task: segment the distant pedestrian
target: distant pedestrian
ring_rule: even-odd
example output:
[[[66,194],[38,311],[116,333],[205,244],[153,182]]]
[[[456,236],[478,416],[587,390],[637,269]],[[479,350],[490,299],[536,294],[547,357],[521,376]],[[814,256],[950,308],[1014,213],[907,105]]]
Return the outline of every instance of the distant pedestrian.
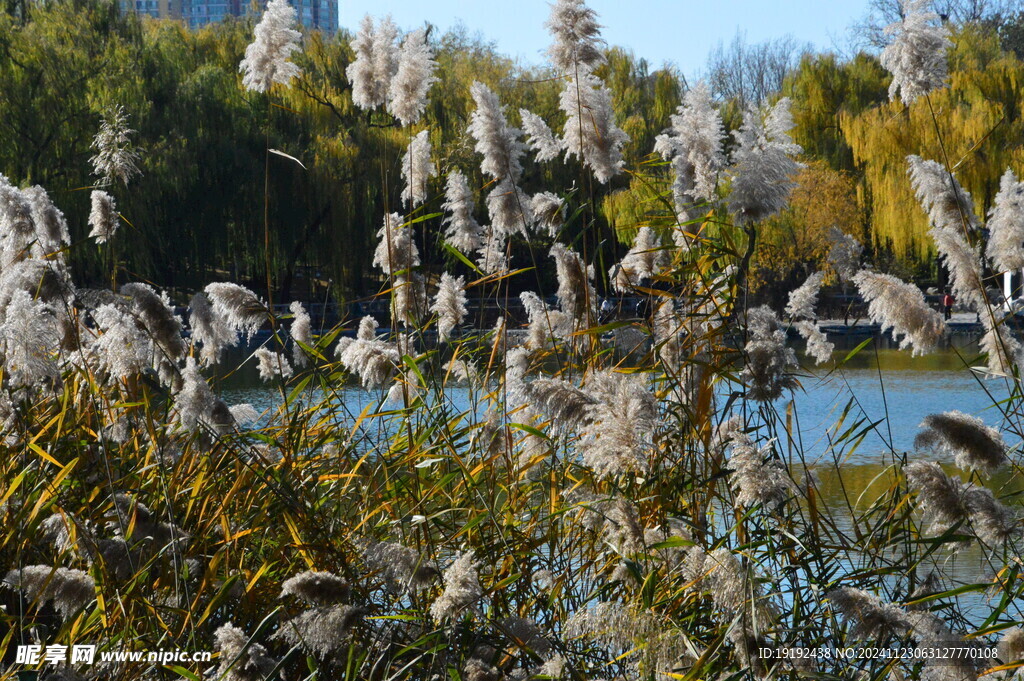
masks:
[[[944,295],[942,301],[944,312],[944,318],[947,322],[951,319],[953,306],[955,303],[955,299],[948,289]]]

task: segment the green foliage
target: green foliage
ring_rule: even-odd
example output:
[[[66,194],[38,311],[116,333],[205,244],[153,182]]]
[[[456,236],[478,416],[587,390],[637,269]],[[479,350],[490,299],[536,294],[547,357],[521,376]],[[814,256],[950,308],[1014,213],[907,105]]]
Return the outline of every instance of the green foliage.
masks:
[[[304,73],[292,86],[261,97],[242,90],[237,66],[252,32],[251,20],[233,20],[191,32],[174,23],[120,16],[113,2],[81,2],[36,5],[27,24],[0,14],[0,123],[5,129],[0,146],[0,171],[14,182],[45,185],[67,213],[76,247],[71,261],[82,283],[106,281],[108,256],[86,241],[90,177],[89,143],[107,106],[124,105],[142,151],[142,177],[130,186],[113,188],[119,210],[129,223],[113,249],[124,279],[129,273],[173,287],[190,288],[211,279],[230,277],[259,288],[265,280],[263,251],[264,173],[269,170],[266,191],[273,276],[281,297],[323,297],[331,280],[331,295],[347,296],[377,290],[367,266],[380,216],[398,206],[401,188],[398,164],[413,131],[402,130],[382,111],[368,115],[354,108],[344,70],[353,58],[347,32],[328,39],[315,32],[307,36],[299,61]],[[525,70],[461,28],[443,35],[431,35],[439,67],[424,124],[430,129],[441,175],[434,182],[434,196],[442,196],[445,172],[461,168],[477,188],[484,184],[466,127],[473,107],[468,87],[478,79],[497,91],[515,123],[521,106],[540,114],[557,130],[564,119],[558,109],[559,84],[543,71]],[[645,62],[622,50],[612,50],[606,71],[623,126],[632,137],[628,154],[645,154],[679,102],[679,74],[664,70],[651,72]],[[526,191],[547,185],[568,186],[584,176],[578,163],[527,165]],[[277,148],[302,160],[308,170],[266,152]],[[607,188],[589,186],[587,191],[598,203]],[[433,220],[429,232],[440,231],[439,220]],[[598,215],[597,231],[606,229]],[[438,211],[439,199],[427,211]]]

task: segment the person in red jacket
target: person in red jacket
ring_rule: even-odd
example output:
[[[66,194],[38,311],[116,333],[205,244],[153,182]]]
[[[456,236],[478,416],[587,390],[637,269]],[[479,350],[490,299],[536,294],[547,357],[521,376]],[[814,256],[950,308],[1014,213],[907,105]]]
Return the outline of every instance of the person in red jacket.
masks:
[[[947,321],[951,319],[953,306],[955,303],[955,299],[948,289],[947,289],[943,297],[942,301],[944,312],[944,317]]]

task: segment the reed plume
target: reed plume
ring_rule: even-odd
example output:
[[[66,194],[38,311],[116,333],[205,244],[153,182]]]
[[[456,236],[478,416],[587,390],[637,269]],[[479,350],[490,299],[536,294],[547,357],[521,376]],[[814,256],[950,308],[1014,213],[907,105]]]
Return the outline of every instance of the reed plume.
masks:
[[[239,71],[243,73],[243,84],[249,91],[266,92],[275,82],[288,86],[291,80],[301,75],[301,69],[289,59],[293,52],[301,50],[300,44],[301,34],[292,28],[296,22],[296,10],[285,0],[270,0],[259,22],[254,29],[254,40],[246,49],[244,57],[239,66]]]

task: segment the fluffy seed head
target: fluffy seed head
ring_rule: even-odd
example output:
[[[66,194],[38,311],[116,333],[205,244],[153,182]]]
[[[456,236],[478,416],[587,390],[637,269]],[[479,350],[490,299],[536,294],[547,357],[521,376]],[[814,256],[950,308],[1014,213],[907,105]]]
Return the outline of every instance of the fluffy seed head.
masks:
[[[881,324],[882,330],[891,329],[894,337],[900,340],[900,349],[912,347],[914,355],[925,354],[935,347],[946,332],[946,326],[941,315],[928,305],[920,289],[891,275],[863,270],[854,276],[854,282],[863,297],[868,303],[868,315],[874,323]]]
[[[932,0],[903,0],[903,19],[888,26],[884,31],[892,39],[880,55],[880,63],[894,76],[889,88],[889,99],[894,101],[898,95],[907,106],[935,89],[943,87],[948,76],[947,51],[952,45],[948,36],[948,31],[939,21],[939,16],[928,9]]]
[[[245,632],[229,623],[225,623],[214,632],[214,643],[220,654],[220,662],[216,678],[226,681],[265,681],[276,666],[276,661],[269,657],[266,650],[261,644],[251,643]]]
[[[977,471],[990,473],[1007,464],[1006,445],[999,431],[987,425],[980,419],[955,410],[950,412],[928,415],[920,425],[923,430],[915,437],[915,447],[935,450],[952,455],[958,467],[966,471]]]
[[[997,271],[1014,271],[1024,268],[1024,183],[1020,182],[1012,171],[1008,169],[1001,178],[999,191],[995,196],[994,205],[989,215],[987,226],[990,232],[986,253]]]
[[[735,153],[730,171],[733,179],[731,192],[728,201],[730,210],[740,224],[759,222],[780,212],[788,203],[790,193],[795,184],[792,178],[802,166],[792,157],[803,152],[802,148],[791,140],[790,131],[795,127],[790,110],[791,101],[784,97],[763,117],[752,108],[745,113],[742,127],[733,133],[739,147]]]
[[[622,146],[631,138],[616,125],[610,92],[600,79],[588,73],[567,81],[560,98],[560,107],[567,117],[563,132],[562,145],[567,157],[576,157],[593,171],[595,178],[603,184],[607,184],[611,178],[620,173],[625,163],[622,153]]]
[[[429,178],[436,176],[437,172],[431,158],[431,146],[429,138],[429,131],[423,130],[412,139],[402,161],[401,174],[407,185],[402,194],[402,199],[407,205],[418,206],[427,200]]]
[[[267,320],[267,306],[250,290],[240,285],[229,283],[211,283],[204,290],[213,307],[213,312],[231,328],[235,334],[244,333],[247,339],[251,338]]]
[[[340,602],[347,598],[349,590],[348,584],[341,578],[331,572],[310,570],[299,573],[291,577],[282,584],[281,598],[288,596],[294,596],[313,606],[319,606],[332,605]]]
[[[119,180],[125,185],[133,178],[142,174],[137,165],[141,157],[139,152],[133,147],[130,137],[136,132],[128,127],[128,116],[123,107],[117,106],[106,111],[103,116],[100,129],[93,140],[91,146],[96,152],[90,159],[93,169],[93,174],[97,177],[99,186],[107,186]]]
[[[466,255],[472,254],[481,246],[481,228],[473,216],[474,200],[472,191],[464,174],[457,170],[453,170],[448,174],[446,186],[446,201],[441,205],[445,213],[444,224],[446,225],[445,238],[450,245]]]
[[[302,34],[292,28],[296,21],[296,10],[285,0],[270,0],[260,21],[255,28],[253,41],[246,49],[245,56],[239,66],[239,71],[243,73],[243,84],[249,91],[266,92],[275,82],[287,86],[293,78],[301,74],[299,67],[289,60],[292,53],[301,49],[299,43]]]
[[[89,236],[96,239],[96,244],[102,244],[112,239],[117,230],[119,223],[119,217],[113,197],[109,194],[101,190],[94,190],[91,194],[91,209],[88,220],[91,231]]]
[[[722,118],[716,107],[712,104],[710,93],[705,83],[701,82],[685,94],[682,104],[671,118],[672,126],[656,138],[655,151],[666,160],[671,161],[674,178],[673,192],[677,211],[681,212],[684,205],[700,201],[713,201],[720,173],[726,164],[722,145],[725,134]]]
[[[824,279],[823,273],[817,272],[808,277],[802,285],[790,293],[785,313],[792,319],[818,319],[815,310],[819,293]]]
[[[421,29],[407,35],[399,52],[397,70],[390,84],[388,95],[388,111],[406,125],[414,124],[420,119],[426,106],[428,93],[431,86],[438,79],[433,75],[437,65],[433,58],[432,52],[426,42],[426,32]]]
[[[94,599],[95,591],[95,584],[93,579],[83,571],[45,565],[35,565],[9,571],[1,582],[3,586],[20,591],[27,601],[41,605],[48,601],[52,601],[54,609],[65,619],[69,619]]]
[[[589,72],[606,61],[602,51],[601,26],[597,21],[597,15],[595,11],[587,7],[584,0],[558,0],[553,6],[546,25],[552,36],[553,42],[548,51],[552,63],[559,74],[573,74],[579,71]]]
[[[467,608],[472,606],[484,596],[478,577],[478,563],[475,558],[473,551],[467,551],[459,554],[449,568],[445,570],[443,577],[444,581],[444,591],[431,605],[430,611],[434,619],[438,621],[446,620],[458,616]]]
[[[748,311],[747,319],[748,341],[744,348],[746,363],[741,375],[747,387],[747,394],[753,400],[763,402],[773,401],[782,395],[783,391],[795,387],[795,377],[790,372],[798,366],[794,351],[786,346],[786,334],[782,329],[774,312],[765,305]]]
[[[561,144],[545,121],[540,116],[525,109],[520,109],[520,115],[524,131],[528,137],[529,145],[535,153],[535,157],[538,162],[546,162],[556,159],[561,151]]]
[[[431,309],[438,317],[438,342],[446,342],[450,337],[452,332],[464,319],[467,313],[464,276],[456,278],[445,272],[442,276],[438,291]]]

